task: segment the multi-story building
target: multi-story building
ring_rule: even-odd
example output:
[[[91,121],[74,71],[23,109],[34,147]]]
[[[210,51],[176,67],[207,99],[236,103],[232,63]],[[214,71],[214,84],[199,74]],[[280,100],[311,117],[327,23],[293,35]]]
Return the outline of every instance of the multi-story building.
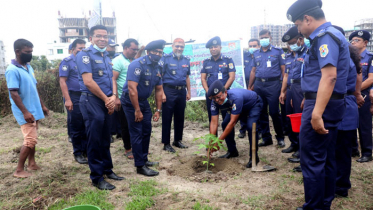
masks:
[[[371,35],[371,37],[369,41],[366,49],[371,52],[373,52],[373,18],[369,18],[367,19],[363,19],[356,21],[355,21],[354,25],[354,29],[349,30],[345,30],[345,36],[348,40],[352,32],[360,30],[364,30],[368,31]]]
[[[279,47],[286,47],[286,43],[283,43],[282,41],[282,37],[285,32],[293,26],[295,25],[293,24],[277,25],[269,24],[265,25],[261,24],[263,25],[253,26],[251,28],[251,38],[254,38],[259,39],[259,32],[264,29],[268,29],[271,33],[272,39],[272,45]]]
[[[59,38],[60,42],[55,41],[52,43],[48,43],[47,56],[48,60],[61,59],[66,58],[69,54],[68,47],[74,40],[79,38],[87,41],[88,43],[89,37],[89,28],[88,26],[89,18],[84,17],[78,18],[69,18],[63,17],[58,11],[59,33]],[[116,20],[115,13],[113,13],[113,17],[102,17],[102,24],[107,27],[108,31],[108,35],[109,39],[117,40],[116,24]],[[91,11],[89,15],[91,17]]]
[[[0,40],[0,75],[4,75],[5,73],[6,68],[7,64],[6,66],[5,53],[5,48],[4,44],[2,40]]]

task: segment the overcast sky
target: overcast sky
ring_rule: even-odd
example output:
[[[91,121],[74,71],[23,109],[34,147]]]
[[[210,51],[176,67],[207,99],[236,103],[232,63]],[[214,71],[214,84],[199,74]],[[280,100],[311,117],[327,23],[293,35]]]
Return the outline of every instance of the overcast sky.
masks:
[[[209,0],[191,0],[187,1],[171,0],[143,0],[139,1],[117,0],[103,0],[103,16],[112,16],[113,10],[117,19],[117,38],[120,43],[129,37],[138,39],[140,43],[146,45],[149,41],[157,39],[165,39],[168,43],[173,38],[180,37],[186,40],[195,39],[199,43],[204,43],[213,36],[220,36],[222,40],[234,40],[242,38],[245,42],[243,47],[247,46],[246,42],[250,37],[250,27],[261,24],[266,20],[266,24],[285,24],[290,23],[286,17],[286,11],[295,0],[231,0],[227,1]],[[81,17],[88,16],[88,11],[92,10],[94,0],[20,0],[8,1],[2,0],[0,14],[0,40],[3,40],[6,48],[6,59],[8,64],[13,57],[13,42],[20,37],[30,40],[34,45],[34,55],[46,54],[47,44],[55,40],[59,43],[58,14],[59,9],[64,17]],[[323,8],[327,20],[346,29],[353,29],[354,21],[366,18],[373,18],[373,0],[323,0]]]

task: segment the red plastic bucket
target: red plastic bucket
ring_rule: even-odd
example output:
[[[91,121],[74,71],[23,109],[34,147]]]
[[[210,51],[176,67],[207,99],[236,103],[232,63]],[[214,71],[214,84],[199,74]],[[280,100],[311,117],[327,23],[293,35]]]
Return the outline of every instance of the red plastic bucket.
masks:
[[[290,119],[293,132],[298,133],[300,132],[301,120],[302,113],[299,113],[295,114],[288,115],[286,116],[290,118]]]

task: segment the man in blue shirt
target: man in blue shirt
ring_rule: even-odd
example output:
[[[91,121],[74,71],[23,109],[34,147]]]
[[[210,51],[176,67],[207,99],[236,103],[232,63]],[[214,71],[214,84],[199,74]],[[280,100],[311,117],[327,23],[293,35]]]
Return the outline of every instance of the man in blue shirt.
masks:
[[[269,126],[268,108],[269,106],[269,115],[271,116],[276,134],[276,138],[278,142],[278,147],[285,147],[282,121],[279,109],[279,97],[281,89],[281,78],[284,74],[285,68],[285,54],[281,48],[277,48],[271,45],[271,33],[266,29],[259,32],[261,49],[254,52],[253,68],[251,72],[249,85],[248,89],[256,91],[263,101],[263,109],[261,115],[259,124],[262,135],[262,141],[258,146],[267,146],[273,144],[272,137]]]
[[[338,131],[337,127],[344,116],[345,108],[346,81],[350,65],[349,44],[341,32],[331,26],[331,23],[326,21],[324,13],[321,8],[322,1],[297,0],[287,11],[287,18],[294,23],[298,28],[299,32],[309,39],[312,44],[305,57],[303,69],[301,71],[301,87],[305,98],[301,121],[300,134],[299,133],[301,159],[300,160],[303,176],[305,196],[305,204],[300,209],[330,209],[333,200],[335,195],[336,169],[335,149]]]
[[[361,157],[356,161],[361,163],[366,162],[372,161],[372,117],[369,113],[370,106],[369,91],[373,83],[373,62],[372,60],[373,54],[365,49],[369,41],[371,36],[369,32],[364,30],[359,30],[352,33],[349,37],[350,43],[360,51],[361,61],[363,81],[361,87],[361,91],[362,95],[365,100],[364,104],[359,108],[359,127],[358,131],[359,135],[361,150]],[[355,142],[353,146],[353,150],[354,156],[359,155],[357,142]],[[361,99],[357,98],[358,104]]]
[[[87,147],[86,139],[85,128],[82,114],[80,110],[79,103],[81,93],[79,84],[78,71],[76,63],[76,54],[85,48],[85,41],[81,39],[76,39],[72,44],[72,54],[61,61],[59,69],[60,83],[61,90],[64,98],[64,103],[67,111],[68,119],[68,127],[70,127],[70,136],[72,140],[73,150],[74,157],[77,162],[81,164],[88,164],[88,160],[82,155],[86,153],[86,145]]]
[[[121,97],[121,101],[123,109],[127,118],[128,125],[134,158],[137,169],[137,173],[147,176],[156,176],[160,173],[147,167],[158,165],[158,162],[152,162],[148,160],[149,146],[152,127],[151,122],[152,112],[148,101],[147,100],[155,87],[155,100],[157,109],[153,117],[153,121],[158,121],[160,116],[163,92],[160,68],[158,64],[163,54],[163,49],[165,44],[165,40],[157,40],[149,43],[145,48],[148,54],[135,60],[129,65],[127,75],[126,82],[123,87],[123,93]]]
[[[211,39],[206,43],[206,47],[210,50],[211,57],[204,60],[203,62],[203,66],[201,70],[201,82],[204,89],[206,93],[206,102],[209,120],[210,123],[211,119],[211,109],[210,111],[211,103],[211,99],[207,98],[207,93],[210,85],[217,80],[221,80],[227,91],[234,82],[236,69],[232,58],[225,56],[221,54],[222,47],[221,46],[221,41],[220,37],[216,36]],[[226,153],[228,154],[221,156],[221,158],[227,158],[234,157],[238,156],[238,153],[230,154]],[[224,120],[226,113],[227,111],[223,110],[220,112]]]
[[[252,67],[253,55],[253,53],[259,49],[260,47],[260,43],[258,39],[250,39],[249,42],[249,50],[244,52],[243,56],[244,64],[244,72],[245,76],[246,88],[248,88],[249,80]],[[244,138],[246,134],[246,124],[245,120],[241,121],[240,122],[241,128],[238,137],[240,138]]]
[[[170,144],[170,137],[172,117],[174,114],[174,140],[172,145],[179,148],[189,148],[182,143],[182,140],[184,124],[184,114],[186,105],[186,101],[190,100],[191,96],[190,79],[189,77],[190,73],[190,59],[182,54],[185,47],[184,39],[178,38],[173,41],[172,48],[173,52],[165,55],[161,59],[159,63],[161,71],[164,93],[162,99],[162,142],[164,145],[164,150],[172,153],[176,152]]]
[[[85,125],[88,140],[87,151],[88,162],[91,172],[90,177],[94,186],[102,190],[111,190],[116,187],[104,180],[104,174],[108,179],[119,180],[125,179],[116,175],[112,170],[113,166],[110,151],[110,116],[114,111],[117,90],[112,78],[112,66],[111,61],[106,51],[106,47],[108,43],[108,35],[106,27],[101,25],[95,25],[90,30],[90,40],[92,45],[78,53],[76,59],[79,75],[79,82],[81,93],[80,102],[80,109],[82,113]]]
[[[23,146],[21,148],[19,159],[16,171],[14,172],[13,176],[19,178],[26,178],[32,175],[29,171],[38,170],[41,168],[35,163],[35,147],[37,143],[37,137],[38,121],[44,118],[44,115],[48,115],[49,111],[45,106],[39,96],[37,88],[37,83],[33,69],[29,63],[32,59],[33,45],[30,41],[23,39],[19,39],[14,42],[14,50],[16,57],[8,67],[5,73],[11,106],[13,114],[21,128],[24,138]],[[28,164],[27,171],[24,170],[24,165],[27,158],[28,160]]]
[[[255,92],[245,89],[236,89],[226,90],[220,80],[217,80],[210,85],[207,95],[214,101],[211,104],[211,115],[212,115],[210,127],[210,134],[217,135],[219,116],[219,110],[226,110],[227,113],[222,123],[223,132],[218,139],[222,140],[225,139],[228,149],[228,153],[238,155],[238,152],[234,138],[234,127],[238,120],[246,121],[247,127],[246,125],[247,131],[251,131],[248,136],[249,137],[250,149],[252,144],[252,125],[258,121],[263,104],[261,99]],[[246,166],[248,168],[252,168],[252,148],[250,150],[250,159]],[[258,154],[256,152],[256,160],[259,162]],[[258,136],[256,132],[256,141],[258,141]]]
[[[298,33],[298,29],[296,25],[287,31],[282,38],[282,41],[287,43],[291,51],[291,53],[286,56],[285,63],[285,72],[282,85],[281,92],[279,99],[280,103],[286,105],[286,113],[289,114],[302,113],[301,104],[303,97],[303,93],[301,87],[301,68],[303,64],[305,55],[307,48],[304,43],[304,37]],[[291,126],[289,126],[287,129],[289,140],[291,141],[291,145],[286,149],[282,150],[283,153],[288,153],[295,152],[293,155],[294,158],[289,158],[288,161],[294,163],[300,163],[299,151],[299,134],[292,131]],[[288,124],[290,125],[290,118],[287,118]]]

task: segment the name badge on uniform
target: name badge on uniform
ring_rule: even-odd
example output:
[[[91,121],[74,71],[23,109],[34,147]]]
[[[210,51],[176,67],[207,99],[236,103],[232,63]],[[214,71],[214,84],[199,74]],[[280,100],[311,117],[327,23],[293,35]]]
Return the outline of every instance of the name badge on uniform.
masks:
[[[98,63],[103,63],[103,61],[101,60],[95,60],[95,63],[100,64]]]
[[[172,70],[172,74],[175,75],[176,75],[176,71],[174,70]]]
[[[271,61],[269,59],[267,62],[267,66],[268,68],[271,67]]]
[[[98,73],[99,76],[103,76],[103,70],[99,70]]]
[[[219,81],[221,79],[223,79],[222,73],[218,73],[218,77]]]
[[[145,81],[145,86],[149,86],[149,81]]]

